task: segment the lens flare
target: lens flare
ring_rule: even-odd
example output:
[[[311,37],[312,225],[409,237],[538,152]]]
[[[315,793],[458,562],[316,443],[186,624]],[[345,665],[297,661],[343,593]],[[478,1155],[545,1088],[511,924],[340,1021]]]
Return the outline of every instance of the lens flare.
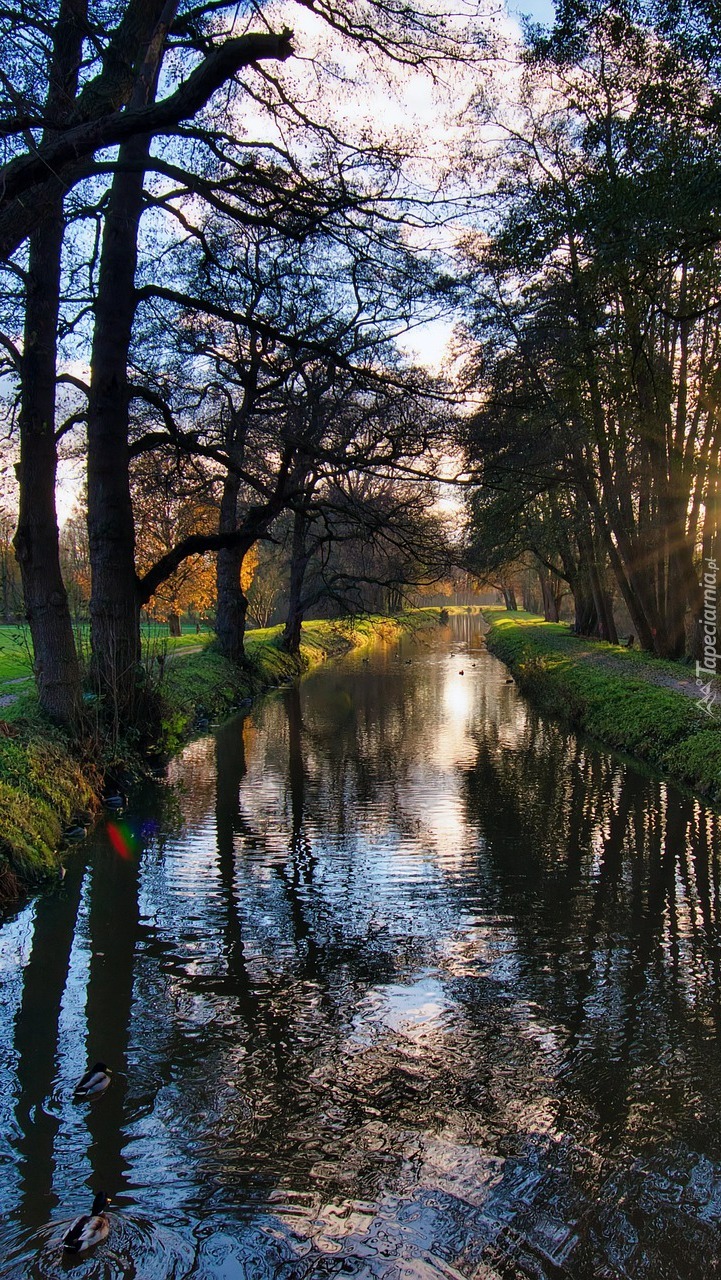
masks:
[[[127,822],[115,822],[107,821],[106,828],[111,845],[118,856],[126,860],[130,860],[138,850],[139,841],[132,828]]]

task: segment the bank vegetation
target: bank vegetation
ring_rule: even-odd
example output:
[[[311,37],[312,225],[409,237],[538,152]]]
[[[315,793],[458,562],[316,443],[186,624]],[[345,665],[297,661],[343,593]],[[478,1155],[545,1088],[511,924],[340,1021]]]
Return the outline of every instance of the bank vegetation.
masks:
[[[0,828],[0,904],[11,902],[23,891],[57,879],[74,846],[102,811],[103,799],[147,775],[151,766],[161,765],[195,732],[205,732],[211,722],[232,716],[265,691],[296,679],[313,666],[363,645],[396,640],[403,634],[437,623],[438,609],[417,610],[394,616],[366,616],[306,623],[298,652],[291,654],[282,646],[282,626],[255,633],[243,668],[226,658],[215,645],[178,658],[156,680],[154,691],[154,735],[151,742],[131,737],[106,745],[105,753],[99,755],[97,733],[82,739],[51,723],[34,698],[22,701],[11,720],[0,722],[0,802],[4,819]]]
[[[601,641],[585,639],[572,634],[567,625],[549,623],[534,615],[491,610],[485,613],[491,625],[487,635],[488,649],[509,667],[519,687],[539,711],[556,716],[605,745],[626,754],[716,802],[721,798],[721,735],[718,718],[721,701],[721,682],[700,680],[686,666]]]

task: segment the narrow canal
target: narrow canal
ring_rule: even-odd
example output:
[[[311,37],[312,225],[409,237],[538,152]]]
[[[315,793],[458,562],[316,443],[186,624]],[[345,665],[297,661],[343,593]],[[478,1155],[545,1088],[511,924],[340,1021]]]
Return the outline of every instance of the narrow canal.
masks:
[[[71,856],[63,886],[24,905],[0,927],[0,1277],[41,1277],[234,1280],[492,1280],[496,1277],[659,1280],[721,1276],[721,831],[716,813],[535,715],[482,646],[477,617],[462,615],[452,625],[324,667],[183,750],[164,785],[135,796],[129,812]],[[91,1254],[67,1263],[57,1242],[69,1218],[87,1210],[98,1188],[113,1196],[110,1237]],[[73,1102],[73,1083],[96,1058],[113,1067],[112,1086],[94,1104]]]

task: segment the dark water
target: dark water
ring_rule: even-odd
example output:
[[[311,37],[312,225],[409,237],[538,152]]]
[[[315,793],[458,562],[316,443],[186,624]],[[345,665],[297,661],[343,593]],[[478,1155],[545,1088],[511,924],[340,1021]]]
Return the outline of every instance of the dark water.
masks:
[[[384,1280],[491,1280],[495,1277],[705,1277],[721,1275],[720,822],[713,812],[535,717],[493,658],[478,650],[477,619],[461,617],[454,633],[379,649],[324,668],[183,751],[166,786],[135,797],[126,827],[100,831],[70,860],[63,887],[26,905],[0,929],[0,1277],[274,1280],[350,1277]],[[64,1221],[86,1208],[99,1186],[114,1196],[111,1235],[90,1257],[66,1264],[56,1243]],[[91,1105],[72,1102],[72,1082],[99,1056],[116,1069],[109,1092]]]

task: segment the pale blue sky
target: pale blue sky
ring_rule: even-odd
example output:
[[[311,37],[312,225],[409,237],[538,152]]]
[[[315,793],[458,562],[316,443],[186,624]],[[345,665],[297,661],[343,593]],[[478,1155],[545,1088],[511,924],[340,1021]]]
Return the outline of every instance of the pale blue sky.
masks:
[[[535,21],[550,25],[554,18],[554,5],[552,0],[509,0],[507,5],[509,12],[519,15],[529,16]]]

